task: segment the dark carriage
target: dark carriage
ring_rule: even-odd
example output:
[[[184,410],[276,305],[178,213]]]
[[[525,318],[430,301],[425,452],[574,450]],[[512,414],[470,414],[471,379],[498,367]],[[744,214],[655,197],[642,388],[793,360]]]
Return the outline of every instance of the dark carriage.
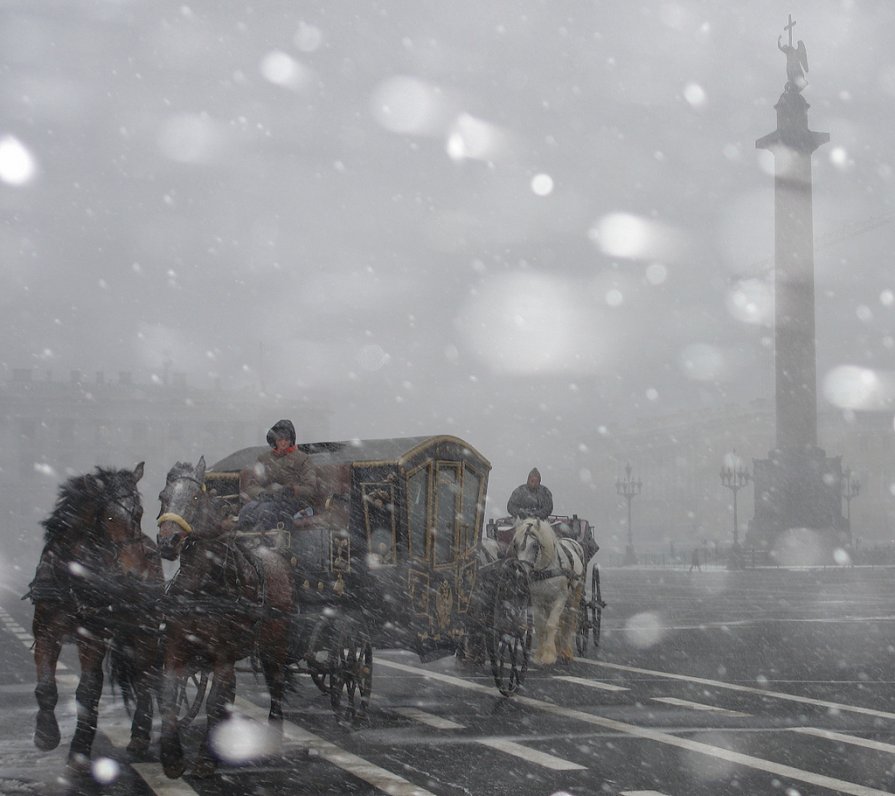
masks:
[[[301,612],[294,620],[293,660],[308,668],[316,684],[329,695],[335,709],[347,693],[350,711],[365,708],[371,688],[373,647],[410,649],[426,661],[469,648],[471,635],[480,640],[493,610],[493,583],[484,574],[480,545],[490,463],[469,444],[453,436],[421,437],[315,443],[299,446],[312,457],[318,481],[312,516],[297,518],[290,526],[241,535],[246,543],[267,544],[290,553]],[[252,465],[263,448],[247,448],[215,464],[206,475],[207,487],[238,502],[240,470]]]

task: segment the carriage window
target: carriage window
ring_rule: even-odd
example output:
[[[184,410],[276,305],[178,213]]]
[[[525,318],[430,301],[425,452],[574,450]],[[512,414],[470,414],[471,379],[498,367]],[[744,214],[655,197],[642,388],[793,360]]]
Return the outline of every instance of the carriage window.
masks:
[[[467,467],[464,473],[463,483],[461,536],[460,543],[463,548],[468,549],[472,548],[476,545],[475,530],[478,525],[478,517],[481,507],[479,503],[480,498],[481,480],[480,476]]]
[[[458,514],[460,506],[460,478],[459,465],[451,463],[439,462],[437,466],[437,477],[435,537],[435,565],[448,563],[454,560],[454,551]]]
[[[428,524],[428,496],[429,474],[428,467],[422,467],[407,478],[408,490],[408,512],[410,532],[410,555],[415,558],[426,559],[426,531]]]
[[[362,488],[365,523],[367,532],[368,551],[371,557],[370,565],[394,565],[396,561],[396,551],[394,497],[393,487],[389,484],[364,484]]]

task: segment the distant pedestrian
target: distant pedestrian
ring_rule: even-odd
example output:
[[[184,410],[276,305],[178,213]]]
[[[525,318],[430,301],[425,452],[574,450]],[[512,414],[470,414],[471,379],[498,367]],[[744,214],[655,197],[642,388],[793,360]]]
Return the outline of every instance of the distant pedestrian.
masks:
[[[690,569],[687,571],[692,572],[695,567],[699,571],[701,571],[701,566],[698,548],[694,548],[692,552]]]

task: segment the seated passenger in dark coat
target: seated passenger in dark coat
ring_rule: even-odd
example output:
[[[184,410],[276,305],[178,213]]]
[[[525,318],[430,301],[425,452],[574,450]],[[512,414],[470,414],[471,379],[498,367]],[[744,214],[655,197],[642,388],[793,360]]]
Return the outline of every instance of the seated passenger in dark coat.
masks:
[[[312,514],[310,505],[317,488],[315,471],[309,456],[296,447],[296,432],[291,421],[285,419],[277,422],[267,433],[267,441],[271,449],[260,454],[257,463],[241,473],[241,495],[248,500],[239,512],[238,527],[243,530],[263,530],[274,529],[280,522],[289,528],[296,514]]]
[[[546,519],[553,512],[553,502],[552,495],[549,489],[541,484],[541,477],[537,468],[533,468],[530,472],[526,483],[519,486],[512,493],[507,505],[507,512],[514,517],[523,518],[534,517],[540,519]]]

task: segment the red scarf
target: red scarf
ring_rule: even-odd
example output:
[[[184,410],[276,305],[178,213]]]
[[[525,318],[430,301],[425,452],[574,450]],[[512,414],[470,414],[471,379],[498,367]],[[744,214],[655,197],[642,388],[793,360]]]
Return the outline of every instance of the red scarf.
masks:
[[[273,450],[273,455],[279,457],[287,455],[296,451],[296,447],[297,446],[293,445],[281,452],[275,448]]]

